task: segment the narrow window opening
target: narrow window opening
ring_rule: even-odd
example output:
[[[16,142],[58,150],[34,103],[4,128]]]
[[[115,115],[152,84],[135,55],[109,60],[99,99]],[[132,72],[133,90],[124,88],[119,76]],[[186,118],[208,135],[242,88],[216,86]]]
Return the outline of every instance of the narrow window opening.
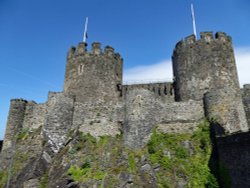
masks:
[[[80,66],[79,64],[78,72],[80,76],[83,72],[84,65],[82,64]]]
[[[167,88],[168,87],[164,86],[164,94],[167,95]]]
[[[160,97],[161,95],[161,88],[158,88],[158,93]]]

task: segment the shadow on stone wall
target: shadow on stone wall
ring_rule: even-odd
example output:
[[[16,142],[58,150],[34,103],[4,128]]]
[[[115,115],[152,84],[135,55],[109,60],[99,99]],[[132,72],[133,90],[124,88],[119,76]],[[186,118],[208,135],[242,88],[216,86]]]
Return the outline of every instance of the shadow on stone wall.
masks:
[[[219,166],[219,160],[217,148],[216,143],[216,133],[219,133],[220,135],[224,133],[224,128],[222,127],[217,123],[210,123],[211,129],[210,133],[210,137],[212,144],[212,149],[211,156],[209,162],[209,167],[212,173],[216,178],[218,183],[219,183],[220,187],[223,187],[220,179]]]
[[[0,140],[0,151],[1,153],[3,142],[3,140]]]
[[[244,132],[227,135],[226,136],[221,134],[219,137],[217,133],[219,129],[222,134],[223,128],[216,124],[211,124],[211,134],[210,134],[213,146],[211,157],[209,163],[209,167],[219,183],[219,187],[226,188],[231,187],[235,187],[239,188],[244,187],[250,187],[250,162],[250,132]]]

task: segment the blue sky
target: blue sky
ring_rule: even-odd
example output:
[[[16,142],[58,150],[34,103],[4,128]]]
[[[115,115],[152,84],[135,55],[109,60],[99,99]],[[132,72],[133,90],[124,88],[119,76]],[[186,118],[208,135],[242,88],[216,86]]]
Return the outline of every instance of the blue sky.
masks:
[[[67,51],[71,45],[76,45],[82,40],[85,16],[89,16],[88,45],[95,41],[101,42],[103,46],[110,45],[124,58],[125,80],[172,79],[170,59],[175,44],[184,37],[192,34],[192,26],[190,8],[190,4],[194,2],[197,28],[198,32],[203,31],[223,31],[232,36],[234,45],[241,84],[250,82],[250,77],[248,72],[250,65],[250,0],[244,0],[162,0],[49,0],[0,0],[0,61],[1,65],[0,76],[0,139],[3,139],[10,98],[23,98],[29,100],[34,100],[39,103],[46,101],[48,91],[62,91]]]

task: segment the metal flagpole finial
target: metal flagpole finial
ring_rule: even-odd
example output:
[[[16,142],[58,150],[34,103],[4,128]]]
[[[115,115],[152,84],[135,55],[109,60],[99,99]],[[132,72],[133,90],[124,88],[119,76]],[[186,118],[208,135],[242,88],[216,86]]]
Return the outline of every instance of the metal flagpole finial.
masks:
[[[194,11],[193,4],[191,4],[191,13],[192,17],[193,29],[194,34],[196,39],[197,39],[197,35],[196,28],[195,18]]]
[[[83,39],[83,41],[85,44],[88,37],[87,34],[88,20],[88,17],[86,17],[85,23],[84,34]]]

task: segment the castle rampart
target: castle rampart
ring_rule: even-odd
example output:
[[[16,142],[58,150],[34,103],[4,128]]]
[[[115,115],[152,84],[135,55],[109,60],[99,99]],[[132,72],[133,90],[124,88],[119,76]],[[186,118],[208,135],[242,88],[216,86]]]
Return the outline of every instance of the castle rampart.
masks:
[[[124,85],[122,87],[122,93],[124,94],[129,91],[139,89],[145,89],[150,91],[154,93],[156,98],[157,96],[163,100],[175,101],[174,100],[174,92],[173,83],[169,82],[166,82],[162,83],[154,83],[142,84]]]
[[[37,102],[32,101],[28,101],[26,106],[24,119],[23,122],[23,129],[27,129],[25,130],[32,129],[36,129],[43,126],[44,124],[46,112],[46,103],[40,104],[35,103]]]

